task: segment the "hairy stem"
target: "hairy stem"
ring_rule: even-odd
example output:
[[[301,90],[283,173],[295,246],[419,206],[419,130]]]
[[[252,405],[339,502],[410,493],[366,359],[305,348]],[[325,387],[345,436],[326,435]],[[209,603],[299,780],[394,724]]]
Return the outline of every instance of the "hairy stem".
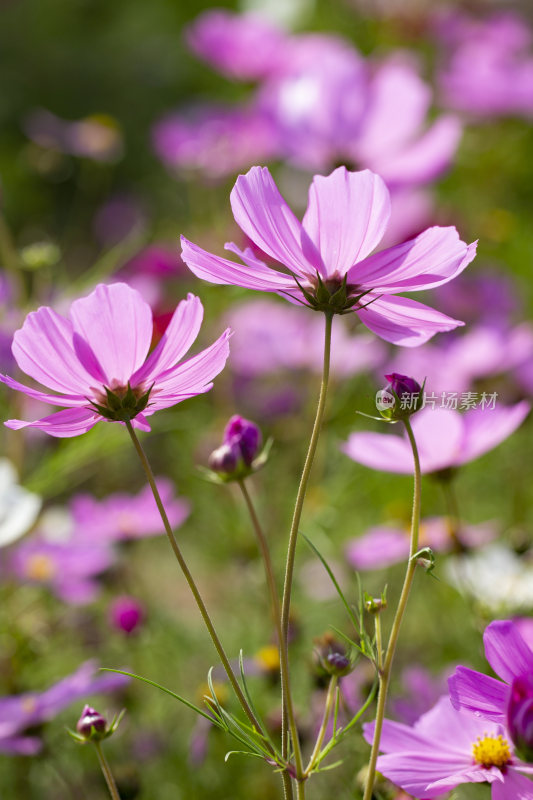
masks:
[[[321,750],[334,704],[338,679],[336,675],[332,675],[329,684],[325,704],[323,718],[316,742],[307,767],[305,771],[306,775],[311,774]]]
[[[126,421],[126,426],[143,467],[164,525],[165,531],[175,556],[197,604],[198,608],[222,663],[231,685],[245,713],[253,727],[259,732],[263,732],[262,725],[256,717],[245,696],[238,682],[198,588],[186,563],[175,537],[159,493],[150,464],[130,421]]]
[[[95,746],[100,766],[110,793],[112,800],[120,800],[120,796],[112,772],[103,752],[101,744],[99,741],[94,741]]]
[[[301,751],[295,719],[290,717],[292,708],[289,671],[288,640],[289,619],[296,548],[301,517],[309,479],[320,434],[324,415],[329,377],[331,348],[332,314],[325,312],[325,331],[322,379],[316,415],[296,498],[289,538],[283,594],[281,617],[282,637],[280,644],[280,652],[284,651],[281,661],[282,693],[282,707],[287,713],[282,725],[285,741],[287,740],[287,732],[290,728],[298,785],[298,798],[303,797],[303,767]]]
[[[405,418],[404,422],[413,453],[414,463],[414,493],[412,513],[409,559],[403,586],[400,598],[393,622],[383,666],[379,676],[379,692],[373,741],[370,758],[366,785],[363,800],[371,800],[374,784],[386,703],[393,661],[400,629],[404,615],[416,568],[416,561],[413,557],[418,551],[421,499],[421,475],[419,454],[409,418]]]

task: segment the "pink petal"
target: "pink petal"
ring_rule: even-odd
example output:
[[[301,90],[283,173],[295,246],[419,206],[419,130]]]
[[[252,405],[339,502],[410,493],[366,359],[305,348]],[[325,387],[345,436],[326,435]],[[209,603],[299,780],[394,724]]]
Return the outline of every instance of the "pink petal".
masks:
[[[187,299],[179,303],[163,336],[160,341],[143,366],[132,377],[132,386],[144,381],[150,384],[156,376],[175,366],[191,347],[198,335],[203,317],[203,307],[199,298],[189,293]]]
[[[480,406],[468,412],[465,416],[465,439],[463,449],[463,462],[472,460],[494,448],[510,436],[521,424],[529,413],[531,406],[527,401],[523,401],[511,407],[501,407],[497,405],[492,409],[484,409]]]
[[[0,375],[0,381],[15,390],[20,391],[33,398],[49,404],[70,407],[75,407],[81,405],[87,405],[87,400],[86,396],[76,395],[56,395],[48,394],[24,385],[13,379],[8,376]]]
[[[348,172],[345,167],[340,167],[326,177],[315,176],[309,190],[309,202],[303,221],[303,227],[321,255],[328,276],[343,276],[354,264],[367,256],[380,242],[385,232],[390,216],[390,199],[388,190],[381,178],[368,170],[357,172]]]
[[[437,797],[444,794],[446,790],[438,788],[428,789],[428,785],[444,779],[449,779],[452,774],[455,778],[454,787],[468,781],[463,776],[471,770],[469,752],[465,753],[464,759],[450,759],[440,755],[436,748],[434,753],[424,753],[417,750],[381,756],[377,760],[377,769],[391,781],[415,797],[424,799]]]
[[[28,315],[21,329],[14,333],[12,349],[13,354],[21,370],[42,384],[56,391],[71,395],[88,394],[95,381],[80,361],[73,347],[73,330],[70,322],[48,307],[42,307]]]
[[[380,569],[405,560],[409,553],[409,538],[406,530],[383,527],[372,528],[364,535],[348,542],[346,549],[346,557],[349,564],[358,570]]]
[[[414,470],[414,463],[411,449],[407,441],[398,435],[367,432],[351,434],[346,443],[340,448],[344,453],[357,462],[373,469],[404,474],[411,474]]]
[[[252,167],[247,174],[239,176],[231,193],[230,199],[235,220],[242,230],[261,250],[300,277],[314,276],[322,267],[320,257],[298,221],[280,194],[267,167]]]
[[[407,298],[394,296],[389,296],[378,298],[366,308],[356,312],[363,323],[371,330],[382,338],[394,344],[409,347],[419,346],[427,341],[438,332],[448,331],[464,324],[463,322],[453,319],[427,306]]]
[[[148,353],[152,337],[152,313],[150,307],[136,290],[123,283],[116,283],[108,286],[101,284],[89,295],[73,302],[70,309],[70,317],[73,324],[75,345],[80,356],[84,362],[91,356],[97,360],[103,372],[107,384],[126,385],[133,374],[143,363]]]
[[[426,792],[434,793],[437,789],[440,795],[464,783],[482,783],[487,782],[492,784],[497,783],[501,784],[504,780],[501,770],[496,767],[486,768],[480,765],[478,766],[466,767],[456,773],[432,782],[426,788]]]
[[[494,782],[492,785],[492,800],[533,800],[533,782],[529,779],[512,769],[508,769],[504,778],[503,782]]]
[[[213,378],[221,372],[225,365],[229,354],[229,340],[231,332],[228,328],[211,346],[176,367],[157,377],[151,397],[154,409],[167,407],[189,396],[205,392],[211,388]]]
[[[449,167],[457,151],[462,134],[462,126],[460,121],[456,116],[446,115],[441,117],[420,137],[396,153],[384,153],[381,157],[369,162],[383,177],[387,184],[407,186],[412,185],[419,185],[433,180]]]
[[[468,246],[460,239],[455,227],[431,227],[413,239],[382,251],[371,256],[350,270],[348,280],[364,289],[374,289],[388,293],[419,290],[433,288],[448,282],[462,272],[474,258],[476,253],[476,243]]]
[[[485,630],[484,637],[485,655],[494,672],[508,683],[512,683],[514,678],[533,671],[533,652],[528,646],[521,635],[518,628],[512,621],[504,620],[499,620],[491,623]]]
[[[6,427],[16,430],[23,428],[36,428],[45,432],[52,436],[60,438],[72,437],[86,432],[103,418],[89,409],[81,408],[64,409],[34,422],[29,422],[13,419],[5,422]]]
[[[505,723],[506,717],[506,709],[509,690],[506,684],[493,678],[459,665],[448,680],[451,702],[457,710],[463,709],[495,722]]]
[[[226,245],[227,249],[231,249],[245,260],[246,266],[212,254],[202,249],[182,236],[181,240],[182,248],[182,259],[196,276],[211,283],[235,285],[255,290],[276,292],[294,288],[295,284],[291,276],[282,273],[268,267],[262,262],[254,258],[248,250],[241,254],[234,245]]]

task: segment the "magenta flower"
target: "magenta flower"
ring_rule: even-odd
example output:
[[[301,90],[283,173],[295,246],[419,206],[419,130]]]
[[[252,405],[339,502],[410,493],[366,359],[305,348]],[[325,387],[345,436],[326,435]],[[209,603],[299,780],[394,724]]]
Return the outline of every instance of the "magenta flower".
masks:
[[[395,526],[383,525],[370,528],[365,534],[349,541],[346,547],[346,557],[349,564],[359,571],[365,570],[382,569],[400,562],[405,562],[409,555],[410,543],[410,532],[408,527],[403,528]],[[432,517],[420,521],[420,548],[429,547],[436,552],[451,552],[456,544],[450,533],[450,521],[445,517]],[[494,525],[485,523],[477,525],[469,525],[461,524],[456,534],[458,541],[466,548],[476,547],[494,539],[498,533]]]
[[[411,727],[385,719],[381,739],[381,749],[386,753],[378,758],[377,769],[390,780],[412,795],[419,798],[432,798],[437,797],[464,783],[490,783],[492,790],[492,800],[528,800],[533,797],[533,783],[521,773],[533,773],[533,767],[523,763],[514,754],[508,733],[503,725],[488,722],[473,715],[455,711],[448,696],[444,696]],[[366,741],[372,743],[375,722],[363,726]]]
[[[397,295],[402,292],[423,290],[446,283],[460,273],[475,256],[475,243],[468,246],[460,240],[455,228],[430,228],[412,240],[371,255],[383,237],[390,215],[389,193],[382,179],[369,171],[349,172],[342,166],[326,177],[315,176],[309,192],[309,204],[302,223],[297,220],[281,196],[267,168],[254,167],[245,175],[239,176],[230,196],[235,220],[253,243],[286,271],[269,267],[248,249],[242,251],[232,242],[225,247],[240,257],[244,265],[209,253],[182,237],[182,258],[197,276],[213,283],[236,285],[267,292],[275,292],[318,309],[341,313],[353,310],[365,325],[387,341],[406,346],[415,346],[424,342],[437,332],[455,328],[461,323],[417,302]]]
[[[520,632],[518,624],[511,620],[497,620],[488,625],[484,633],[485,655],[492,669],[502,680],[498,680],[463,666],[457,667],[449,682],[451,700],[455,708],[471,712],[484,719],[504,724],[507,722],[508,708],[512,693],[511,688],[515,680],[533,674],[533,651]]]
[[[462,414],[451,409],[427,406],[413,417],[412,425],[419,452],[422,473],[429,473],[458,467],[479,457],[497,446],[512,434],[521,424],[529,412],[530,403],[523,401],[513,406],[487,409],[478,407]],[[352,433],[342,448],[343,452],[355,461],[371,468],[387,472],[411,474],[413,470],[413,456],[407,435],[402,435],[368,432]]]
[[[124,541],[163,534],[165,530],[150,487],[146,486],[136,496],[125,493],[116,493],[99,500],[88,494],[74,495],[68,508],[72,516],[72,525],[76,540],[95,543]],[[190,513],[190,505],[188,501],[174,496],[174,488],[172,482],[164,478],[156,478],[157,487],[166,510],[171,525],[174,530],[181,525]]]
[[[8,754],[33,755],[41,749],[42,743],[38,737],[22,735],[25,730],[42,724],[52,719],[61,711],[75,701],[84,700],[95,694],[111,692],[121,688],[130,681],[128,677],[116,674],[96,674],[97,662],[89,661],[83,664],[71,675],[63,679],[43,692],[31,692],[0,698],[0,752]]]
[[[1,381],[37,400],[68,408],[33,422],[11,419],[4,424],[13,429],[37,428],[55,437],[72,437],[86,432],[101,420],[121,421],[130,420],[134,426],[146,430],[150,429],[146,417],[161,409],[167,408],[212,388],[212,379],[223,369],[229,353],[228,330],[210,347],[184,362],[178,363],[189,349],[199,333],[204,311],[200,300],[192,294],[179,304],[163,337],[148,357],[153,331],[151,309],[138,293],[125,284],[119,283],[108,286],[101,284],[89,295],[72,303],[67,319],[48,307],[42,307],[28,315],[21,329],[15,333],[12,350],[21,371],[58,394],[51,394],[30,388],[7,376],[0,375]]]
[[[133,633],[143,623],[145,616],[145,612],[141,603],[134,597],[127,595],[116,597],[111,604],[109,611],[109,619],[114,628],[127,634]]]

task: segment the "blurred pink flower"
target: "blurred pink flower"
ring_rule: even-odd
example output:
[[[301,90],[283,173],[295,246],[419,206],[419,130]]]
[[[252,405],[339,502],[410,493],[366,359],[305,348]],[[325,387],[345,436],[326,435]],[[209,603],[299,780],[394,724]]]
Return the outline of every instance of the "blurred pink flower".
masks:
[[[43,692],[29,692],[0,698],[0,753],[17,755],[33,755],[41,749],[42,743],[39,737],[22,735],[25,730],[42,724],[52,719],[61,711],[75,701],[84,700],[96,694],[111,692],[122,688],[130,681],[128,677],[116,674],[98,674],[96,661],[88,661],[83,664],[71,675],[63,679]]]
[[[435,676],[422,666],[416,663],[402,670],[401,681],[404,691],[392,698],[390,702],[395,717],[400,721],[409,725],[414,724],[419,717],[430,709],[447,690],[447,680],[453,669],[449,669]]]
[[[414,416],[411,423],[419,452],[422,473],[428,473],[458,467],[475,459],[494,448],[511,435],[522,424],[530,409],[530,403],[523,401],[511,407],[496,407],[489,410],[479,407],[462,414],[451,409],[426,407]],[[409,474],[413,472],[413,455],[407,436],[369,432],[352,433],[342,448],[343,452],[355,461],[371,468],[387,472]]]
[[[523,115],[529,118],[533,113],[533,55],[531,30],[525,20],[512,12],[497,12],[484,19],[476,19],[459,12],[454,12],[437,20],[436,31],[443,41],[446,51],[446,61],[440,72],[439,80],[444,102],[450,107],[478,117],[485,117],[509,115]]]
[[[318,373],[322,370],[323,348],[323,323],[318,317],[309,314],[306,319],[296,308],[265,299],[248,301],[232,307],[224,319],[235,333],[232,343],[231,369],[239,375],[256,376],[268,374],[282,370],[310,370]],[[334,375],[347,376],[378,367],[385,357],[385,349],[382,343],[368,335],[350,335],[342,319],[338,317],[333,326],[331,367]]]
[[[150,430],[146,417],[161,409],[167,408],[212,388],[212,380],[223,368],[229,354],[228,330],[210,347],[182,363],[178,363],[198,336],[203,316],[203,306],[193,294],[179,304],[162,339],[148,357],[153,329],[151,308],[135,290],[124,283],[108,286],[101,284],[89,295],[72,303],[68,320],[48,307],[42,307],[28,315],[22,328],[14,334],[13,353],[20,369],[31,377],[59,394],[49,394],[30,388],[7,376],[0,375],[0,380],[12,388],[43,402],[68,408],[36,421],[9,420],[4,424],[12,429],[37,428],[55,437],[72,437],[86,432],[101,420],[122,421],[130,418],[133,425],[144,430]]]
[[[221,73],[232,79],[243,80],[256,80],[264,78],[276,70],[279,62],[280,54],[287,38],[281,30],[260,16],[252,13],[244,14],[234,13],[224,9],[210,9],[197,17],[186,29],[186,40],[191,50],[198,56],[213,66]]]
[[[146,486],[136,495],[121,493],[112,494],[100,500],[88,494],[79,494],[74,496],[68,506],[72,517],[72,524],[77,541],[107,543],[164,534],[164,527],[150,487]],[[174,488],[172,482],[165,478],[157,478],[156,483],[172,527],[177,529],[184,521],[190,512],[190,505],[188,501],[174,496]]]
[[[455,228],[430,228],[410,241],[371,255],[383,237],[390,217],[390,202],[388,190],[380,177],[369,171],[349,172],[342,166],[326,177],[315,176],[310,189],[308,208],[300,224],[280,194],[267,168],[254,167],[245,175],[240,175],[231,193],[232,209],[236,222],[255,245],[287,271],[270,268],[248,249],[242,252],[233,242],[225,247],[241,258],[245,265],[208,253],[182,237],[182,258],[197,276],[216,284],[227,284],[286,295],[294,301],[306,303],[323,285],[331,297],[346,284],[347,302],[336,310],[343,312],[351,308],[365,325],[387,341],[406,346],[418,346],[437,332],[455,328],[461,323],[415,301],[396,295],[401,292],[428,289],[445,283],[460,273],[475,256],[475,243],[468,246],[460,240]]]
[[[256,107],[227,107],[212,105],[202,106],[169,114],[157,122],[153,128],[152,139],[156,155],[170,168],[176,170],[196,170],[210,179],[218,180],[248,167],[252,164],[275,158],[278,152],[276,129]]]
[[[80,540],[75,536],[63,541],[51,541],[42,536],[37,535],[26,539],[11,550],[6,567],[7,573],[16,577],[20,582],[46,585],[64,602],[74,605],[84,605],[93,601],[99,593],[99,586],[96,577],[109,568],[114,563],[114,554],[110,546],[103,542],[91,542]]]
[[[381,569],[406,560],[409,554],[409,529],[390,525],[382,525],[371,528],[363,535],[348,541],[346,548],[347,562],[357,570]],[[448,552],[454,549],[457,540],[466,548],[476,547],[494,539],[499,534],[496,526],[489,522],[476,525],[460,524],[458,531],[451,535],[450,523],[447,517],[432,517],[421,520],[419,542],[420,548],[429,547],[436,552]]]

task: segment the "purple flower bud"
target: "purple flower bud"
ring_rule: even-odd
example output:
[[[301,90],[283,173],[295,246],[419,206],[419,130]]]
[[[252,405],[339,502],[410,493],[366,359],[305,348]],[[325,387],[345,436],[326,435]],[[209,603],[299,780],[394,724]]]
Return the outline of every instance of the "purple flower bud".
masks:
[[[410,416],[422,407],[423,402],[422,393],[422,388],[418,382],[412,378],[397,373],[393,373],[385,376],[389,383],[385,388],[377,393],[376,400],[376,404],[382,416],[389,420],[400,420]]]
[[[142,622],[144,618],[144,609],[138,600],[131,596],[120,596],[115,599],[110,606],[109,615],[111,623],[115,628],[128,634],[132,633]]]
[[[517,753],[525,762],[533,762],[533,674],[526,674],[513,679],[507,713],[508,719],[508,728]]]
[[[96,739],[105,738],[107,727],[107,720],[92,707],[85,705],[80,718],[77,723],[76,728],[78,733],[85,739]]]
[[[239,463],[240,457],[240,450],[236,445],[224,444],[211,453],[208,462],[210,469],[217,473],[231,474],[235,472]]]
[[[224,431],[224,444],[238,447],[245,465],[249,468],[257,454],[262,442],[262,437],[259,428],[252,422],[238,415],[234,415],[230,419]]]
[[[337,652],[331,652],[326,658],[325,668],[331,675],[342,676],[349,674],[353,670],[353,665],[350,659],[347,655]]]

